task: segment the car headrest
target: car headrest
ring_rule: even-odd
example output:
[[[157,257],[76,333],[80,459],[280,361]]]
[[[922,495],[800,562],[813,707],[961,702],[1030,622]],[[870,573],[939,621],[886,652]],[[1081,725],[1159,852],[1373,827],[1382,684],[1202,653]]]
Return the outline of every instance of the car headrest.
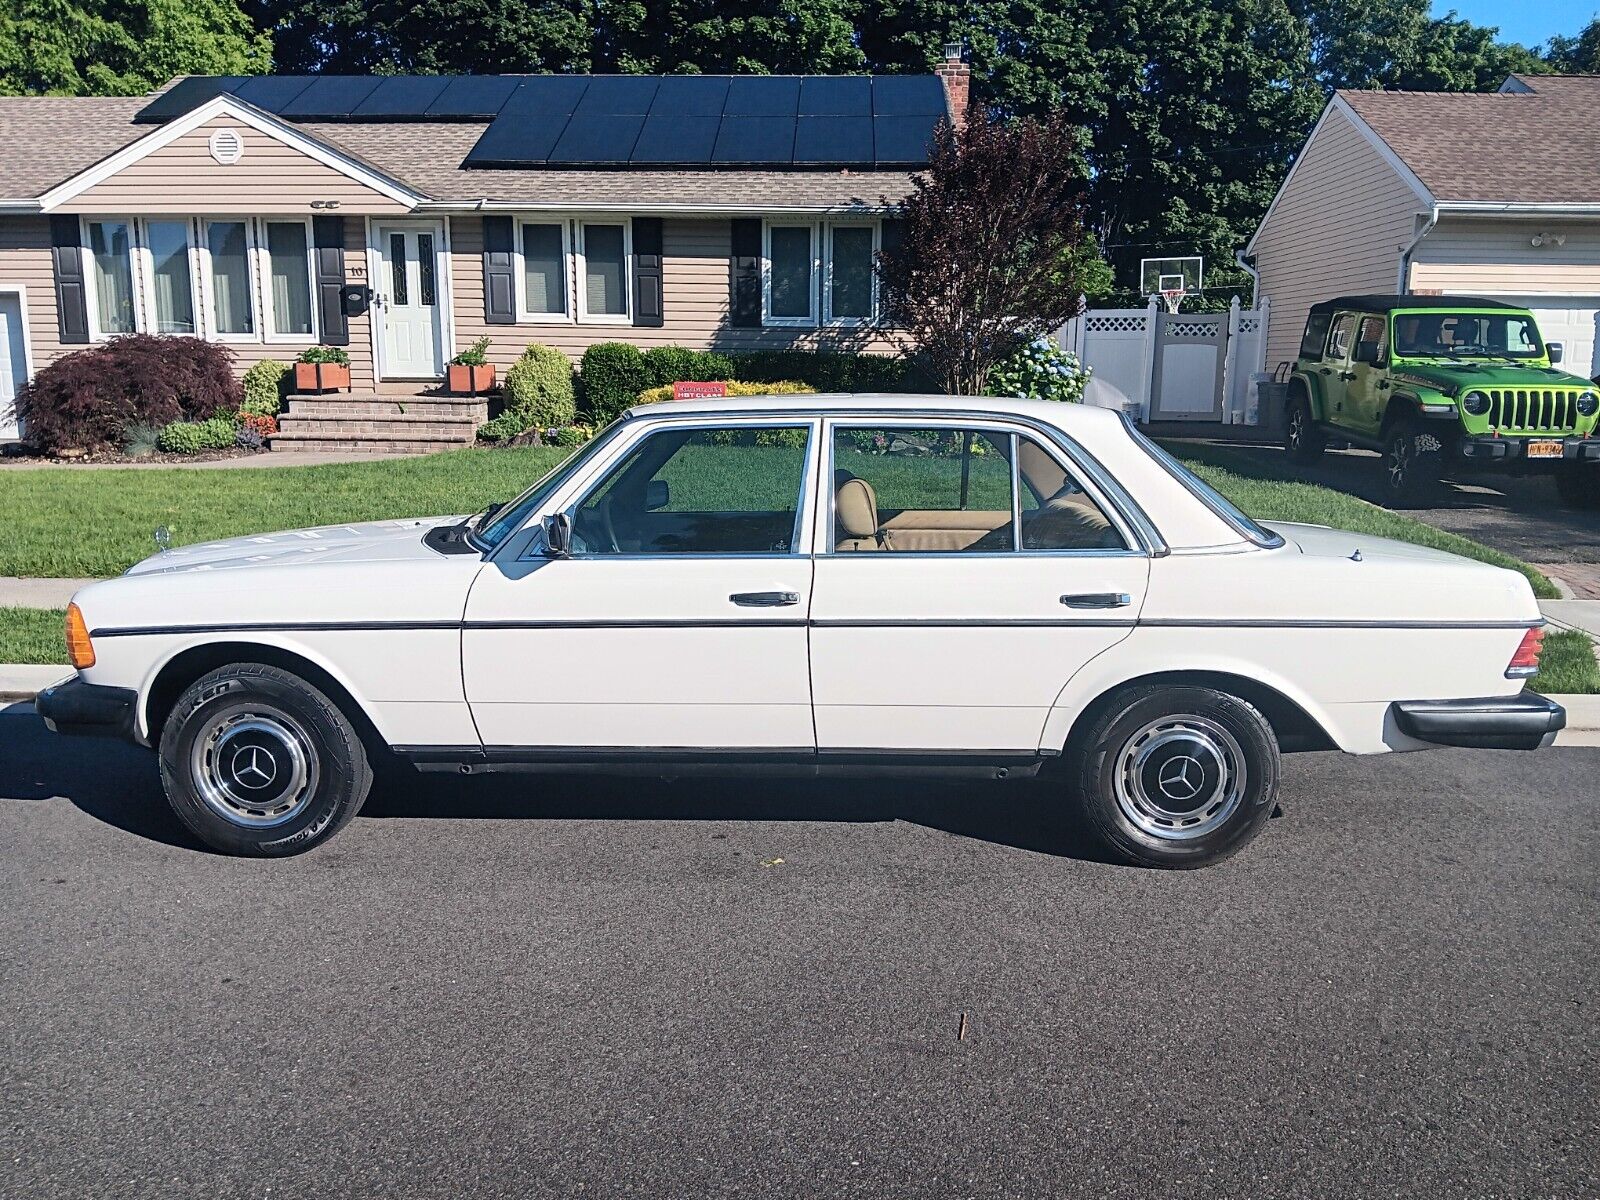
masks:
[[[875,493],[870,484],[859,478],[851,477],[839,483],[836,492],[836,513],[839,536],[853,538],[871,538],[877,533],[879,526]]]

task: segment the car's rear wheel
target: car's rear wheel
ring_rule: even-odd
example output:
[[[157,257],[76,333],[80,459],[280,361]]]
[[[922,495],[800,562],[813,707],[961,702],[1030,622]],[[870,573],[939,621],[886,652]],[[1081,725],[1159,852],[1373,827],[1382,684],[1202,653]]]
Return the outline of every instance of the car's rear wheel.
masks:
[[[246,663],[219,668],[198,679],[181,695],[161,733],[160,768],[168,799],[178,817],[201,841],[222,852],[251,856],[284,856],[303,852],[328,839],[358,812],[370,788],[372,773],[363,741],[343,712],[317,688],[289,672],[267,665]]]
[[[1224,692],[1204,686],[1134,685],[1117,692],[1101,705],[1087,727],[1075,732],[1067,752],[1068,779],[1076,789],[1086,827],[1115,859],[1135,865],[1165,868],[1194,868],[1221,861],[1253,839],[1270,816],[1280,774],[1279,748],[1270,724],[1252,704]]]
[[[1326,447],[1326,437],[1316,422],[1308,399],[1302,392],[1291,396],[1287,409],[1284,439],[1285,449],[1290,460],[1297,463],[1308,464],[1315,462],[1322,456]]]
[[[1564,507],[1581,511],[1600,511],[1600,464],[1584,463],[1565,463],[1559,465],[1556,474],[1556,482],[1560,501]]]
[[[1421,423],[1411,418],[1402,418],[1393,424],[1386,435],[1383,464],[1385,494],[1390,504],[1396,507],[1418,507],[1437,502],[1443,493],[1444,444],[1437,434],[1422,427]]]

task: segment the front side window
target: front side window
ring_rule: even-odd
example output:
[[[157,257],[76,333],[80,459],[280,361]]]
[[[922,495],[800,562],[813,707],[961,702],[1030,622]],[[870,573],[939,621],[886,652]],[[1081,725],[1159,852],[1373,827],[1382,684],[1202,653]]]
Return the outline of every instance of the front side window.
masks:
[[[597,224],[583,223],[582,240],[584,263],[583,295],[585,300],[584,315],[591,317],[623,318],[628,314],[627,261],[626,229],[621,224]]]
[[[153,220],[146,223],[145,240],[151,263],[151,301],[154,312],[155,331],[164,334],[192,335],[196,332],[195,311],[190,263],[190,222],[181,220]]]
[[[774,225],[768,228],[767,315],[771,323],[815,323],[813,283],[815,263],[813,226],[807,225],[784,226]]]
[[[868,321],[873,313],[874,273],[874,232],[871,226],[833,226],[829,230],[828,299],[828,321],[846,323]]]
[[[131,333],[137,329],[134,295],[131,252],[132,248],[130,223],[123,221],[94,221],[87,223],[88,242],[93,264],[93,278],[98,332],[104,335]]]
[[[559,223],[530,223],[522,225],[523,278],[523,310],[532,317],[565,317],[567,313],[566,237],[564,224]]]
[[[1369,315],[1361,319],[1358,335],[1358,343],[1376,346],[1376,359],[1381,362],[1387,357],[1387,322],[1383,316]]]
[[[205,223],[206,241],[210,262],[210,291],[214,332],[222,335],[249,336],[255,332],[248,234],[245,221],[210,221]]]
[[[574,553],[589,555],[786,554],[794,553],[800,498],[808,451],[808,426],[742,426],[716,429],[666,430],[648,435],[624,457],[575,509],[572,515]]]
[[[267,222],[265,226],[266,255],[268,266],[272,334],[284,336],[310,335],[313,331],[308,239],[305,223],[295,222]]]

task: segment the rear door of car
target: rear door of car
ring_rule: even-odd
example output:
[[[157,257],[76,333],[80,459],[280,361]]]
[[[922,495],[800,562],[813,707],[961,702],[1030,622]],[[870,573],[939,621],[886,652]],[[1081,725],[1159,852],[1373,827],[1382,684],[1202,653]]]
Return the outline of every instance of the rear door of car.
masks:
[[[1324,402],[1324,420],[1350,428],[1353,416],[1349,403],[1348,386],[1354,377],[1350,366],[1360,314],[1342,311],[1335,314],[1329,330],[1322,363],[1315,368],[1318,384],[1321,389]]]
[[[1389,344],[1388,321],[1386,315],[1367,313],[1358,316],[1350,351],[1350,361],[1346,370],[1345,409],[1348,418],[1344,424],[1375,437],[1381,429],[1383,411],[1390,394],[1388,375]],[[1372,362],[1357,361],[1357,352],[1364,345],[1375,358]]]
[[[819,495],[811,638],[811,667],[818,750],[826,755],[1034,756],[1049,712],[1063,686],[1083,664],[1131,633],[1146,591],[1149,559],[1103,494],[1075,468],[1047,435],[999,420],[877,416],[832,419],[824,424],[825,487]]]

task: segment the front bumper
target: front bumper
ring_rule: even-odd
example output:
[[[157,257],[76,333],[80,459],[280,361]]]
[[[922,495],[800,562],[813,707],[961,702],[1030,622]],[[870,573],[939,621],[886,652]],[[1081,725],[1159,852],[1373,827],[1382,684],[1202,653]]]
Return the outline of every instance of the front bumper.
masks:
[[[1391,706],[1396,726],[1409,737],[1439,745],[1478,748],[1532,750],[1547,745],[1566,724],[1566,711],[1559,705],[1536,693],[1525,691],[1512,697],[1396,702]]]
[[[1525,460],[1531,464],[1563,462],[1579,462],[1600,466],[1600,439],[1554,435],[1548,437],[1518,436],[1469,435],[1461,437],[1456,444],[1456,451],[1463,459],[1478,462]],[[1528,459],[1526,454],[1527,444],[1533,441],[1561,441],[1564,449],[1560,460],[1553,457]]]
[[[77,676],[39,692],[35,700],[35,708],[51,731],[66,735],[116,737],[133,741],[138,692],[131,689],[87,683]]]

